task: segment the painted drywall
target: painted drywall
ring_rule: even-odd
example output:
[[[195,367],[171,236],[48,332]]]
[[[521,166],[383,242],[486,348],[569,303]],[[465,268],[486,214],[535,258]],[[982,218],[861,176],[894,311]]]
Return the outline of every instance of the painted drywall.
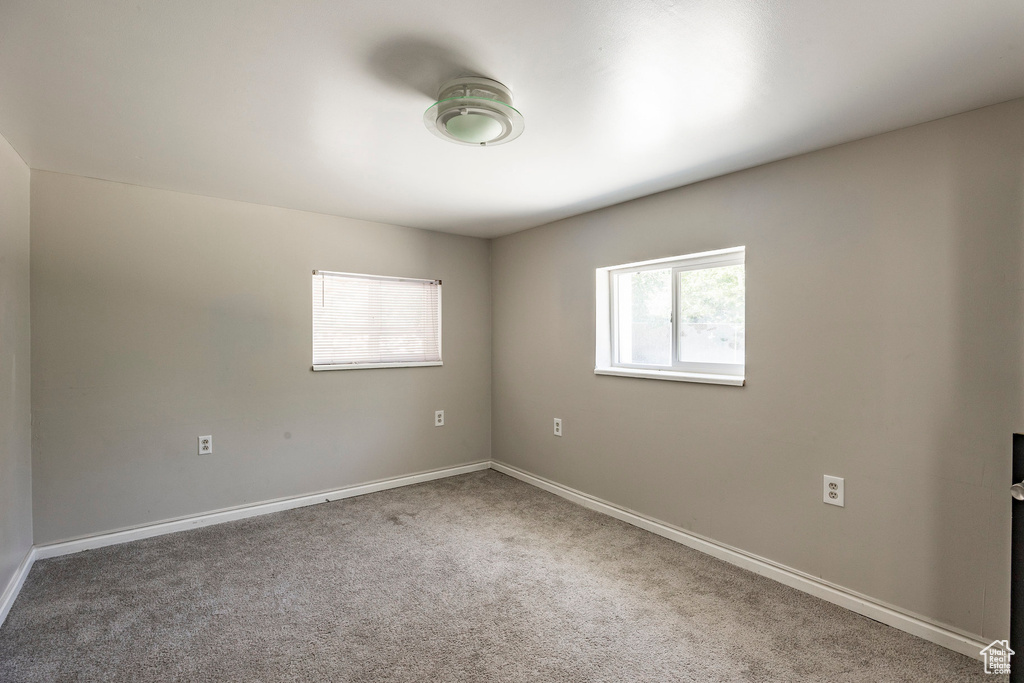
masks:
[[[39,544],[238,505],[330,489],[490,458],[490,392],[489,243],[483,240],[152,189],[33,170],[31,252],[32,278],[35,543]],[[311,277],[313,269],[443,279],[443,367],[311,372]],[[197,436],[213,435],[214,455],[197,456]],[[445,427],[433,428],[434,409],[445,409]]]
[[[30,355],[30,307],[29,252],[30,170],[15,150],[0,135],[0,595],[5,589],[32,546]]]
[[[1022,270],[1024,167],[1024,101],[1019,100],[752,169],[497,239],[492,246],[493,452],[495,459],[972,634],[992,639],[1008,636],[1011,434],[1024,429],[1022,409]],[[731,387],[595,375],[595,268],[740,245],[746,245],[747,386]],[[822,504],[824,474],[846,477],[846,508]],[[563,418],[564,437],[552,436],[553,417]]]

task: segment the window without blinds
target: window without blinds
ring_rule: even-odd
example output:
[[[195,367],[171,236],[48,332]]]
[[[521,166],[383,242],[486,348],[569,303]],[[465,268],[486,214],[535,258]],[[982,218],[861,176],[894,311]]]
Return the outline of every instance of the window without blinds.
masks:
[[[744,386],[745,380],[745,246],[600,268],[596,269],[596,340],[595,373],[599,374]]]
[[[441,281],[315,271],[312,280],[313,370],[323,370],[441,365]]]

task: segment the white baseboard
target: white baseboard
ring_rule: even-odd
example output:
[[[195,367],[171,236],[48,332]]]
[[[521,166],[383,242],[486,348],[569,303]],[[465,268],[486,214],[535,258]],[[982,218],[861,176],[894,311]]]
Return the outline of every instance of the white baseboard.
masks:
[[[595,511],[602,513],[796,589],[972,658],[981,659],[980,650],[988,644],[975,635],[930,620],[789,567],[659,521],[506,464],[492,461],[491,468]]]
[[[234,507],[186,517],[37,546],[34,549],[36,559],[45,559],[186,530],[327,502],[458,475],[490,468],[488,460],[475,463],[392,478],[364,484],[299,496]]]
[[[6,587],[0,597],[0,625],[3,624],[15,601],[25,581],[36,558],[36,553],[35,548],[30,548]]]

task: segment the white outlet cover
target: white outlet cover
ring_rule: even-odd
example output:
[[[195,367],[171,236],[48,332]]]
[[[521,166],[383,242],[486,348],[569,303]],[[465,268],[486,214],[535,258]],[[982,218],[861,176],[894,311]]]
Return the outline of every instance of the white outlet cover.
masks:
[[[562,426],[562,420],[559,418],[554,418],[554,435],[560,437],[563,435]]]
[[[444,426],[444,410],[435,410],[434,426],[437,427]]]
[[[844,500],[844,479],[839,477],[824,475],[823,482],[823,503],[840,507],[845,507]]]
[[[213,454],[212,435],[198,436],[198,455]]]

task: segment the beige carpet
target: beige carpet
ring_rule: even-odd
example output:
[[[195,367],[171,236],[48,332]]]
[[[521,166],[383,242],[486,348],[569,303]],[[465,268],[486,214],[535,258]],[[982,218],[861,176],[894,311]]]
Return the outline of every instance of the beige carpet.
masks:
[[[212,681],[507,682],[830,681],[998,681],[1006,678],[984,675],[980,663],[566,501],[490,470],[438,481],[37,562],[0,633],[0,681]]]

